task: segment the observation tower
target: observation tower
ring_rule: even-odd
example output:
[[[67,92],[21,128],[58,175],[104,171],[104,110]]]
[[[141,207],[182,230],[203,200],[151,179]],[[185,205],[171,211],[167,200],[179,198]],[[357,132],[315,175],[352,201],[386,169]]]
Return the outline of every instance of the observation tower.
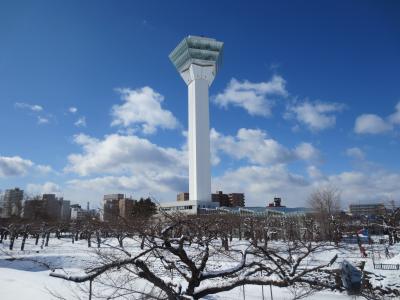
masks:
[[[223,43],[211,38],[195,36],[188,36],[182,40],[174,50],[170,53],[169,57],[188,87],[188,139],[189,161],[189,200],[202,201],[211,201],[210,140],[209,111],[209,89],[219,69],[221,63],[223,48]]]

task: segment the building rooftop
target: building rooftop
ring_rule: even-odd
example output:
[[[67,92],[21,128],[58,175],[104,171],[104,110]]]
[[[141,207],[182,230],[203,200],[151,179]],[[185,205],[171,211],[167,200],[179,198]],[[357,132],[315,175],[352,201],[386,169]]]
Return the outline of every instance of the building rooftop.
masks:
[[[268,207],[268,209],[275,211],[279,211],[285,214],[300,214],[311,213],[313,210],[311,208],[301,207],[288,207],[283,206],[279,207]]]
[[[215,76],[220,66],[222,58],[223,42],[220,42],[212,38],[194,36],[190,36],[184,38],[170,54],[169,57],[172,62],[180,73],[184,71],[192,64],[197,64],[203,66],[215,66],[214,73]]]

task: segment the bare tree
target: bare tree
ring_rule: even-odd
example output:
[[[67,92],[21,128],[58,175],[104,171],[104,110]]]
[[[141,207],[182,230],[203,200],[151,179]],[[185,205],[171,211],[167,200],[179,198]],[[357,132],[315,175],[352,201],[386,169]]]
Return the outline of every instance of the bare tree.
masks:
[[[338,212],[340,209],[340,191],[336,188],[332,186],[328,186],[326,187],[314,190],[310,196],[309,201],[310,206],[316,211],[320,213],[331,215]]]
[[[312,192],[308,201],[309,205],[313,210],[315,218],[318,223],[320,227],[321,238],[326,239],[333,240],[334,235],[332,228],[335,226],[332,224],[334,220],[334,216],[340,211],[340,191],[336,188],[332,186],[328,186],[316,190]]]
[[[228,237],[232,230],[229,226],[228,218],[218,215],[196,217],[170,216],[162,222],[147,223],[145,227],[133,229],[144,238],[144,248],[134,253],[130,253],[125,249],[120,248],[120,254],[105,252],[100,252],[99,265],[87,269],[85,276],[76,276],[55,272],[52,276],[75,282],[97,281],[96,285],[107,282],[114,287],[116,291],[138,295],[138,290],[130,287],[131,282],[139,279],[149,283],[159,291],[159,296],[155,297],[153,291],[151,298],[178,299],[199,299],[209,295],[230,290],[247,284],[260,285],[271,285],[281,287],[308,287],[315,290],[324,289],[331,289],[342,290],[341,284],[335,279],[336,271],[330,269],[336,259],[335,255],[329,262],[312,265],[308,262],[310,257],[325,246],[321,244],[306,243],[296,240],[288,240],[284,243],[280,243],[275,247],[271,247],[263,241],[268,223],[249,217],[244,220],[248,240],[240,244],[235,248]],[[104,280],[104,276],[109,276],[109,280]],[[226,264],[217,264],[222,260]],[[294,237],[299,235],[288,235]],[[137,244],[141,241],[139,237]]]

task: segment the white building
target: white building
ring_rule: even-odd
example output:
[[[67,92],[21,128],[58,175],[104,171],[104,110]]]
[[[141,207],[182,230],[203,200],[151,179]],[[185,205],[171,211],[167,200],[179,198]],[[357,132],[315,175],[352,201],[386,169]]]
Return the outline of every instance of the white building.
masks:
[[[71,215],[70,219],[73,220],[81,220],[85,219],[88,215],[88,211],[81,208],[81,206],[77,204],[75,204],[70,206],[71,211]]]
[[[215,202],[207,201],[187,200],[189,201],[178,201],[163,203],[159,206],[159,212],[162,213],[166,212],[167,213],[173,213],[194,214],[199,214],[201,210],[202,211],[211,210],[216,210],[219,206],[219,204]]]

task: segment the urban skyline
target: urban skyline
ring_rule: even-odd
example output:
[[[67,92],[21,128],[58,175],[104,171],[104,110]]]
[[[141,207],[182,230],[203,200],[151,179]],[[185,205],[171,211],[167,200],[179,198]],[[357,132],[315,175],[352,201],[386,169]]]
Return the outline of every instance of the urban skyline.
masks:
[[[246,205],[263,206],[277,195],[291,206],[304,206],[312,189],[329,184],[341,189],[344,208],[353,203],[399,201],[400,189],[399,131],[400,125],[400,92],[398,82],[400,42],[399,4],[392,2],[363,2],[331,3],[323,8],[317,2],[299,3],[289,7],[288,2],[276,3],[255,2],[244,10],[237,9],[239,4],[208,3],[214,8],[205,12],[192,2],[186,14],[177,18],[179,3],[161,4],[156,11],[152,6],[126,2],[122,5],[104,4],[92,9],[95,2],[83,3],[27,3],[24,11],[14,2],[0,3],[0,36],[2,40],[0,68],[0,189],[19,187],[30,194],[56,193],[66,199],[83,204],[90,200],[93,207],[99,206],[103,195],[111,192],[153,197],[161,202],[174,201],[178,192],[188,191],[187,152],[187,96],[184,83],[178,77],[168,58],[170,51],[188,34],[209,36],[225,43],[223,66],[210,90],[212,191],[243,192],[246,196]],[[207,22],[192,22],[204,19],[207,13]]]

